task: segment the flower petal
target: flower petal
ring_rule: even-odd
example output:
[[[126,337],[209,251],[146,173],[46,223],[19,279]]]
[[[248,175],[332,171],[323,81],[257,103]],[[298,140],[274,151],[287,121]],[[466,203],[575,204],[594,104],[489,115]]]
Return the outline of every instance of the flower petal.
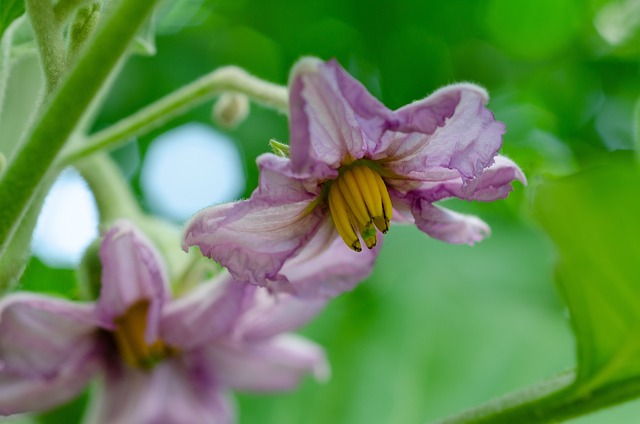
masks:
[[[305,298],[332,298],[344,292],[353,290],[355,286],[369,276],[382,244],[382,235],[378,232],[378,242],[376,247],[358,252],[349,249],[338,235],[331,221],[326,221],[314,236],[298,254],[286,262],[282,268],[281,273],[290,283],[296,295]]]
[[[205,350],[206,357],[215,365],[216,374],[222,383],[234,389],[253,391],[281,391],[295,388],[303,376],[310,373],[317,379],[323,381],[329,377],[329,367],[323,350],[315,344],[303,338],[288,334],[275,337],[265,342],[239,345],[218,343],[210,346]]]
[[[494,157],[501,146],[505,125],[496,121],[491,111],[483,106],[489,100],[485,90],[473,84],[455,84],[441,88],[423,100],[408,105],[396,111],[395,115],[399,122],[398,126],[386,132],[371,159],[385,161],[388,169],[401,176],[423,180],[439,180],[444,170],[456,170],[463,179],[468,180],[478,175],[493,162]]]
[[[432,237],[449,243],[460,244],[467,244],[471,245],[481,240],[490,234],[490,227],[483,221],[477,217],[469,215],[465,215],[436,206],[423,199],[416,199],[412,208],[415,221],[418,228]]]
[[[101,365],[101,353],[96,337],[97,328],[92,305],[78,304],[56,299],[26,294],[16,294],[5,298],[0,304],[0,414],[10,414],[29,411],[44,410],[71,399],[80,392]]]
[[[102,265],[102,286],[100,296],[97,303],[99,316],[106,326],[112,324],[114,319],[124,314],[130,306],[141,300],[149,300],[149,306],[145,336],[145,340],[150,343],[157,339],[161,308],[170,296],[168,285],[168,279],[162,258],[149,240],[128,221],[117,221],[107,233],[101,245],[100,254]]]
[[[259,156],[256,161],[260,172],[259,185],[257,189],[253,192],[251,197],[254,201],[258,199],[275,203],[289,203],[315,199],[319,195],[321,190],[320,185],[321,181],[311,174],[295,172],[292,169],[292,165],[290,160],[285,158],[279,157],[273,154],[267,153]]]
[[[289,83],[290,134],[291,158],[294,170],[300,172],[309,172],[315,175],[328,177],[332,170],[337,169],[345,158],[358,159],[363,157],[375,143],[386,126],[388,119],[392,119],[390,111],[369,93],[360,83],[345,72],[336,61],[323,62],[314,58],[304,58],[294,66]]]
[[[164,307],[161,328],[161,338],[170,345],[186,350],[193,349],[218,337],[222,334],[229,332],[244,307],[244,301],[249,291],[251,295],[257,287],[237,282],[225,270],[213,280],[202,284],[197,288],[186,295],[171,302]]]
[[[448,198],[455,197],[467,200],[492,201],[504,198],[513,190],[512,183],[515,179],[526,185],[526,178],[518,166],[508,158],[498,155],[495,159],[495,163],[484,171],[480,176],[466,182],[458,176],[452,175],[439,181],[427,181],[417,184],[414,180],[410,195],[432,202]],[[405,189],[409,186],[405,185]]]
[[[255,291],[245,298],[245,307],[243,313],[239,315],[233,325],[231,337],[235,340],[263,340],[284,332],[297,329],[316,316],[324,307],[327,303],[325,299],[304,299],[285,293],[272,293],[265,288],[255,287]]]
[[[210,371],[203,367],[201,361],[191,361],[187,355],[160,363],[149,372],[128,368],[124,368],[106,375],[104,392],[99,394],[90,410],[91,422],[102,423],[127,424],[127,423],[150,424],[160,423],[167,424],[202,423],[229,424],[235,422],[233,409],[226,394],[214,381]]]
[[[232,275],[240,281],[264,286],[267,280],[282,280],[279,272],[284,262],[299,251],[315,233],[320,223],[327,218],[319,208],[313,208],[313,200],[307,200],[291,203],[273,204],[259,197],[245,201],[210,207],[199,212],[187,223],[183,239],[183,246],[185,250],[190,246],[198,246],[203,254],[217,261],[227,268]]]

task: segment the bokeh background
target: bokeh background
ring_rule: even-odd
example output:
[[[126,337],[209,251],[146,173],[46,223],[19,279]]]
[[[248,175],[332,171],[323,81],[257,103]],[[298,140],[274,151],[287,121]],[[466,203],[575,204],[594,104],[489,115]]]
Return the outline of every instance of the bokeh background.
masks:
[[[554,283],[555,248],[533,216],[531,204],[538,184],[580,171],[591,164],[634,154],[634,108],[640,92],[640,0],[446,0],[346,0],[305,1],[293,0],[167,0],[156,17],[156,55],[135,55],[125,66],[94,127],[103,128],[219,66],[234,63],[267,80],[285,85],[291,65],[304,54],[336,59],[391,109],[399,107],[451,82],[472,81],[486,87],[491,95],[490,107],[507,126],[502,152],[519,163],[529,178],[528,188],[518,184],[509,199],[489,204],[447,201],[448,208],[479,215],[492,226],[493,236],[475,246],[454,246],[433,240],[411,227],[392,226],[372,276],[355,290],[336,299],[302,332],[325,347],[334,373],[327,384],[305,381],[299,391],[283,395],[236,395],[241,423],[387,423],[392,424],[419,423],[441,418],[575,367],[574,342],[566,309]],[[257,183],[256,156],[267,151],[270,138],[288,141],[287,117],[253,104],[249,118],[235,130],[220,129],[212,121],[209,103],[112,152],[145,208],[179,224],[200,207],[249,195]],[[20,288],[75,296],[74,257],[51,258],[36,250]],[[640,402],[632,402],[572,421],[585,424],[634,422],[640,418]],[[44,423],[75,422],[82,410],[86,396],[36,419]],[[80,209],[80,200],[60,202],[63,218]],[[63,221],[43,227],[63,228]]]

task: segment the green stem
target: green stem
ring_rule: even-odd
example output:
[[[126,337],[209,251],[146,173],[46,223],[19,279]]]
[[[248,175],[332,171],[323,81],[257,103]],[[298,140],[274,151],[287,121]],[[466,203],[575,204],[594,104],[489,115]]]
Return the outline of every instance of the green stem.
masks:
[[[104,24],[100,28],[69,73],[49,99],[38,121],[25,141],[22,148],[8,165],[0,184],[0,254],[6,248],[36,192],[44,176],[51,166],[60,151],[83,118],[85,111],[101,88],[124,53],[140,27],[151,12],[157,0],[122,0]]]
[[[55,5],[53,9],[57,25],[61,26],[68,21],[76,10],[85,5],[96,0],[59,0]]]
[[[80,158],[102,149],[114,147],[132,137],[141,135],[163,124],[172,118],[220,93],[230,91],[246,94],[253,100],[286,113],[288,105],[287,88],[261,80],[234,66],[229,66],[214,71],[189,84],[109,127],[89,137],[84,144],[69,147],[69,152],[63,154],[63,163],[69,164]]]
[[[142,215],[142,211],[133,195],[127,182],[115,163],[105,153],[98,153],[75,163],[74,166],[80,173],[87,183],[94,196],[100,216],[100,221],[106,228],[114,221],[118,219],[125,218],[134,220]]]
[[[31,22],[39,52],[41,63],[47,86],[47,92],[50,93],[56,86],[61,78],[64,74],[66,66],[65,62],[66,54],[64,39],[62,30],[57,24],[54,12],[54,8],[51,0],[25,0],[25,8]]]
[[[533,387],[524,391],[515,393],[485,404],[449,418],[437,422],[437,424],[507,424],[516,423],[520,424],[557,422],[583,415],[636,398],[640,393],[640,377],[630,378],[605,385],[587,393],[581,389],[579,385],[571,385],[574,378],[574,373],[566,373],[556,378]]]

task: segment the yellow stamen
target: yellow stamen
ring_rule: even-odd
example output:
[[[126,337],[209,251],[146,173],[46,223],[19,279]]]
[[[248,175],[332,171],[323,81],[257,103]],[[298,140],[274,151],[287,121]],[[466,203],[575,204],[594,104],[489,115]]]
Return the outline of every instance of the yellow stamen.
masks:
[[[160,339],[158,339],[149,345],[145,340],[145,332],[147,321],[147,316],[149,305],[149,301],[145,300],[141,300],[132,305],[125,313],[114,320],[116,327],[113,333],[120,355],[125,362],[133,367],[147,369],[151,367],[160,360],[176,353],[176,349],[166,344]]]
[[[335,226],[343,241],[352,249],[358,252],[362,250],[360,242],[349,218],[349,212],[346,201],[345,201],[336,184],[334,182],[329,189],[328,198],[331,215]]]
[[[367,165],[361,162],[352,164],[341,169],[338,178],[331,183],[328,192],[329,207],[337,230],[346,244],[354,250],[360,251],[360,245],[358,237],[358,232],[369,249],[373,248],[377,244],[376,227],[385,234],[388,230],[392,212],[390,198],[384,181],[378,173]],[[358,240],[357,245],[352,241]]]
[[[346,204],[350,206],[350,210],[356,219],[357,227],[366,225],[370,220],[366,207],[362,199],[358,194],[357,185],[355,191],[347,181],[347,172],[342,177],[337,179],[334,183],[339,188],[340,192],[345,200]]]

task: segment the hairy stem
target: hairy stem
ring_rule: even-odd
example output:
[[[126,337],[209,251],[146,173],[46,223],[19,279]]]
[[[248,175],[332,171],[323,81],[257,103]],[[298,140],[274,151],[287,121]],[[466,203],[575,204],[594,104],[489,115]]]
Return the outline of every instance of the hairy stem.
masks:
[[[85,111],[107,80],[110,74],[126,50],[139,28],[151,12],[157,0],[122,0],[104,24],[100,28],[67,76],[49,98],[38,120],[19,151],[9,164],[0,183],[0,253],[6,249],[21,220],[29,206],[43,178],[50,168],[58,154],[83,118]]]
[[[63,154],[63,163],[69,164],[80,158],[102,149],[114,147],[132,137],[141,135],[161,125],[172,118],[220,93],[229,91],[243,93],[255,101],[286,113],[288,103],[287,88],[261,80],[234,66],[229,66],[218,69],[185,86],[113,125],[89,137],[84,144],[71,146],[68,153]]]
[[[52,92],[64,74],[66,67],[65,63],[66,55],[65,45],[62,31],[57,22],[54,11],[54,7],[51,0],[25,0],[25,8],[31,22],[39,52],[42,67],[46,82],[47,92]]]
[[[95,0],[59,0],[55,5],[53,9],[56,20],[57,25],[61,26],[64,25],[79,8]]]

